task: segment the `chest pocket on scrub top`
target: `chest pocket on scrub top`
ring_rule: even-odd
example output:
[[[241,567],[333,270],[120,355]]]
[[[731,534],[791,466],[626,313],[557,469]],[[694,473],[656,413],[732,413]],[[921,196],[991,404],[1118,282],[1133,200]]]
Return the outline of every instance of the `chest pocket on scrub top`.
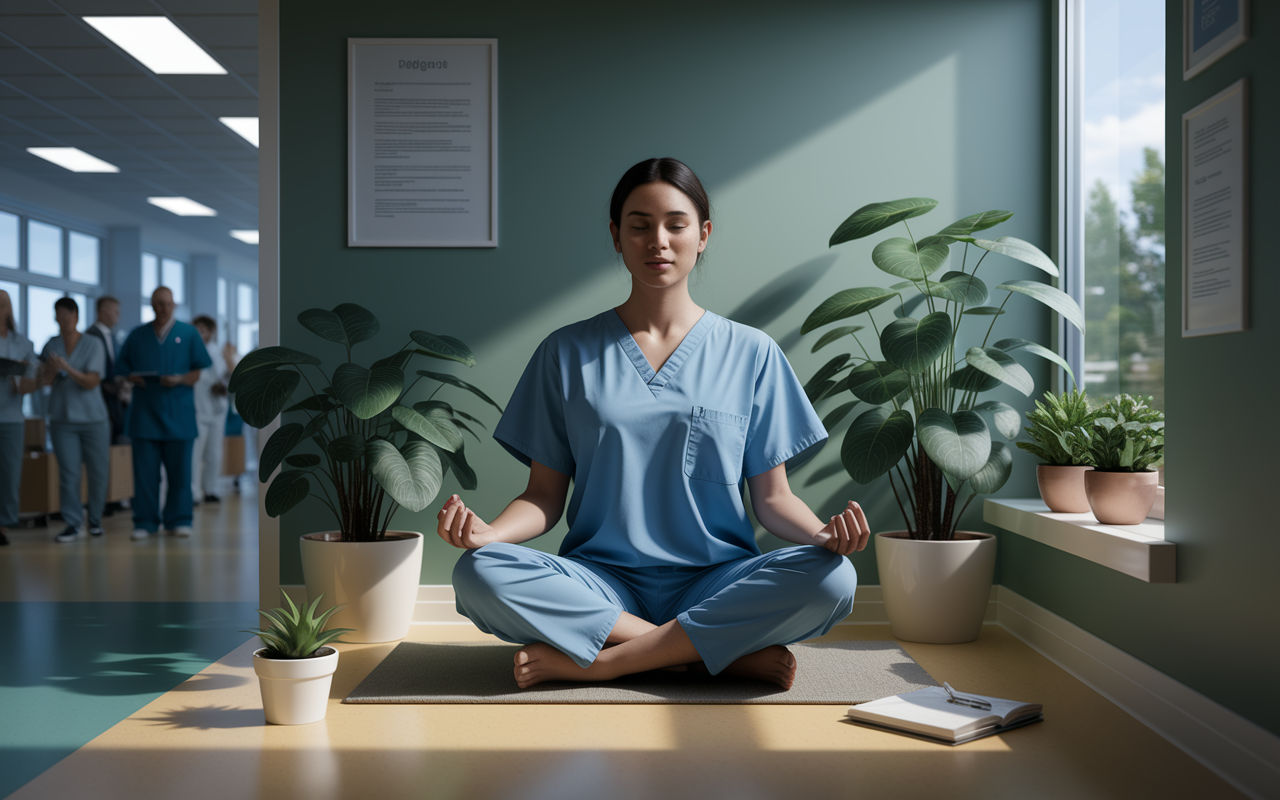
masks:
[[[746,435],[750,417],[695,406],[692,411],[686,452],[685,471],[689,477],[724,484],[737,484],[741,477]]]

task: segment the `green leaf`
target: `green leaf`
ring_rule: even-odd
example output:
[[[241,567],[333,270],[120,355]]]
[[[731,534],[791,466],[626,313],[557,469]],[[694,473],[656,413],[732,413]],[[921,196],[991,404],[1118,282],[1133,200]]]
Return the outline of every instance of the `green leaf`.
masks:
[[[986,462],[992,445],[987,425],[980,415],[972,411],[960,411],[953,413],[937,408],[928,408],[919,414],[916,432],[922,447],[929,456],[942,470],[960,480],[967,480],[980,470]]]
[[[329,341],[344,345],[348,344],[347,335],[337,314],[326,309],[312,308],[299,313],[297,320],[309,331]]]
[[[966,305],[976,305],[986,302],[988,295],[988,290],[984,282],[977,278],[961,271],[949,271],[943,275],[940,280],[931,282],[927,285],[916,286],[920,291],[926,294]]]
[[[1024,349],[1031,353],[1045,358],[1062,367],[1071,378],[1072,382],[1076,383],[1075,376],[1068,363],[1057,353],[1036,343],[1026,339],[1013,337],[1000,340],[992,346],[1007,353],[1019,349]]]
[[[1084,315],[1076,301],[1064,292],[1040,282],[1027,280],[1017,280],[1004,283],[995,288],[1024,294],[1045,304],[1057,312],[1083,332],[1085,325]]]
[[[483,428],[487,430],[487,428],[482,421],[471,415],[460,410],[455,409],[454,412],[457,416],[479,425]]]
[[[473,437],[477,442],[481,441],[480,437],[466,425],[462,422],[455,419],[453,423],[461,432],[466,433],[473,436]]]
[[[1005,403],[993,400],[984,402],[973,407],[974,411],[986,411],[992,413],[996,429],[1008,439],[1013,440],[1019,435],[1021,423],[1021,417],[1017,410]]]
[[[248,372],[240,381],[236,391],[235,402],[237,411],[248,425],[255,428],[264,428],[275,419],[289,402],[293,392],[301,380],[301,375],[296,371],[290,370],[260,369]]]
[[[421,354],[441,359],[454,361],[472,368],[477,363],[474,355],[468,346],[460,340],[450,336],[437,335],[424,331],[416,330],[410,333],[410,338],[423,349],[415,351]]]
[[[448,468],[452,470],[462,489],[472,491],[478,487],[477,475],[467,462],[463,448],[459,447],[456,451],[451,452],[440,448],[439,454]]]
[[[969,487],[975,494],[989,494],[998,491],[1007,481],[1011,474],[1013,463],[1011,449],[1001,442],[993,442],[989,456],[982,468],[969,479]]]
[[[312,418],[305,424],[302,435],[303,440],[318,436],[322,432],[328,416],[327,412],[318,415]]]
[[[317,467],[323,462],[321,458],[318,454],[305,453],[290,455],[285,458],[285,462],[291,466],[300,469],[311,469]]]
[[[366,442],[364,437],[356,433],[349,433],[335,439],[328,444],[328,454],[336,461],[345,463],[359,459],[364,453]]]
[[[1048,256],[1029,242],[1009,236],[1004,236],[995,241],[960,237],[956,237],[958,241],[965,241],[985,250],[1005,255],[1036,267],[1055,277],[1059,276],[1059,269]]]
[[[912,318],[898,319],[886,326],[881,335],[881,348],[886,360],[910,374],[921,374],[947,350],[952,332],[950,316],[941,312],[933,312],[918,321]]]
[[[325,394],[317,394],[303,400],[285,409],[283,413],[289,413],[299,411],[326,412],[332,410],[337,404],[333,398]]]
[[[985,348],[971,347],[966,353],[966,363],[975,369],[1011,387],[1029,397],[1034,390],[1034,381],[1026,370],[1011,357],[1002,351],[992,347]]]
[[[259,481],[265,483],[281,462],[303,438],[303,425],[299,423],[289,423],[283,425],[272,434],[263,447],[259,462]]]
[[[878,405],[888,402],[910,386],[910,375],[886,361],[863,363],[852,370],[846,380],[850,391],[857,397],[865,402]]]
[[[828,432],[842,421],[852,409],[858,405],[860,401],[855,400],[843,404],[827,414],[822,421],[824,426]]]
[[[855,420],[846,433],[841,447],[841,462],[853,480],[863,484],[869,483],[888,471],[900,460],[910,446],[914,427],[910,413],[904,410],[890,411],[886,408],[878,407],[866,411]]]
[[[439,373],[423,370],[419,370],[416,374],[429,378],[463,389],[475,395],[483,401],[494,407],[501,413],[503,409],[481,390],[469,383],[449,374]]]
[[[964,309],[963,314],[967,315],[982,316],[997,316],[1006,313],[1003,308],[988,306]]]
[[[438,492],[443,479],[443,469],[439,454],[429,442],[415,440],[407,442],[400,451],[386,439],[374,439],[367,442],[365,454],[373,474],[378,483],[397,503],[413,512],[420,511],[428,505]]]
[[[917,249],[916,245],[908,238],[892,238],[882,242],[875,247],[872,253],[872,261],[881,270],[893,275],[915,281],[921,280],[941,267],[949,257],[949,249],[944,245],[936,244]]]
[[[812,312],[802,325],[801,335],[835,321],[867,312],[895,297],[899,293],[875,287],[862,287],[843,290],[831,296]]]
[[[448,412],[438,407],[411,408],[398,404],[392,410],[393,418],[410,431],[445,450],[455,451],[462,447],[462,437]]]
[[[845,353],[835,357],[822,366],[817,371],[803,387],[811,403],[816,402],[819,396],[826,390],[832,387],[835,383],[831,379],[839,372],[851,358],[851,354]]]
[[[948,385],[958,390],[979,393],[988,391],[1000,385],[999,380],[970,366],[966,366],[953,372],[948,381]]]
[[[359,419],[370,419],[395,403],[404,389],[404,372],[397,362],[402,361],[400,356],[376,361],[369,370],[350,362],[341,364],[336,368],[331,382],[339,400]]]
[[[910,317],[913,311],[926,300],[925,294],[918,294],[901,303],[899,307],[894,309],[894,316],[898,318],[905,318]],[[909,281],[907,285],[913,285]]]
[[[380,324],[376,317],[368,310],[355,303],[343,303],[333,309],[345,333],[347,345],[353,345],[372,338],[380,331]]]
[[[1013,216],[1014,212],[999,210],[992,210],[978,213],[964,218],[948,226],[936,234],[939,237],[955,238],[969,235],[977,231],[987,229],[1008,220]]]
[[[238,393],[242,382],[250,374],[258,370],[293,365],[320,365],[320,360],[305,353],[289,348],[277,346],[270,346],[252,350],[237,365],[228,384],[228,392]]]
[[[810,353],[815,353],[820,349],[833,342],[847,335],[850,335],[863,329],[865,326],[842,326],[824,333],[813,347]]]
[[[299,504],[309,494],[310,486],[306,471],[298,470],[288,470],[282,472],[271,482],[264,501],[265,509],[270,517],[278,517]]]
[[[938,201],[926,198],[908,198],[893,201],[874,203],[864,206],[856,211],[842,223],[830,237],[829,246],[861,238],[875,233],[901,221],[924,214],[936,207]]]

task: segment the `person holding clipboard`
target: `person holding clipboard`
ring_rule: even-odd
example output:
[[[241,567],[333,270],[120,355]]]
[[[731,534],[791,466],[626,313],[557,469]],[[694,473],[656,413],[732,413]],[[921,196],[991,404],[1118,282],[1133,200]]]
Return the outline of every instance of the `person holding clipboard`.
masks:
[[[163,529],[178,536],[189,536],[192,531],[193,503],[191,477],[193,442],[197,435],[193,387],[211,361],[196,327],[174,319],[175,304],[171,290],[160,286],[151,296],[155,319],[134,329],[121,347],[115,362],[116,374],[127,377],[134,387],[124,432],[132,441],[132,457],[135,483],[133,540],[143,540]],[[159,500],[160,467],[163,462],[169,484],[162,517]]]
[[[0,290],[0,547],[9,544],[3,529],[16,526],[19,520],[20,490],[24,435],[23,396],[36,390],[37,358],[31,341],[16,329],[10,296],[6,291]]]

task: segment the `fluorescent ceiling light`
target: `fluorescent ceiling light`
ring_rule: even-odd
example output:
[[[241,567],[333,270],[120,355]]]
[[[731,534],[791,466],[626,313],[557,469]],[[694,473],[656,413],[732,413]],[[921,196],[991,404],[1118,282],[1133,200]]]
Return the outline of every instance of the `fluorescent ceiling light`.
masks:
[[[167,16],[86,16],[83,20],[93,27],[156,74],[227,74],[225,69],[204,50],[179,29]]]
[[[73,147],[28,147],[26,152],[75,172],[118,173],[120,168]]]
[[[180,216],[216,216],[217,211],[185,197],[148,197],[146,201],[150,203]]]
[[[259,245],[259,230],[233,230],[229,232],[231,236],[241,241],[251,245]]]
[[[219,121],[231,129],[256,147],[259,147],[259,117],[219,117]]]

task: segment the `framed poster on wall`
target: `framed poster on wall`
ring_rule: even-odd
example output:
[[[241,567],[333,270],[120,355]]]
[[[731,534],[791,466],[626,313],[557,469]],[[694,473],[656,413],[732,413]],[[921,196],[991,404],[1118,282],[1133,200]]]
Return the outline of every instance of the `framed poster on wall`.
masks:
[[[1182,301],[1182,337],[1189,337],[1247,330],[1248,292],[1248,95],[1248,79],[1242,79],[1183,115],[1182,258],[1183,262]]]
[[[497,39],[379,39],[349,38],[348,43],[348,247],[497,247]]]
[[[1248,37],[1248,0],[1183,0],[1183,60],[1184,80],[1188,80],[1246,41]]]

